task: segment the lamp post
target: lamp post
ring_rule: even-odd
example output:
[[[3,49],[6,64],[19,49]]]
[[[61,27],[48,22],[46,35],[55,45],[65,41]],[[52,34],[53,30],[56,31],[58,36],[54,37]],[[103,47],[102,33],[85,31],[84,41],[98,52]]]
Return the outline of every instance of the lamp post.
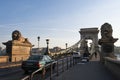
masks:
[[[66,50],[68,45],[66,42],[65,46],[66,44]]]
[[[49,39],[46,39],[47,46],[48,48],[49,40]]]
[[[50,54],[49,47],[49,39],[46,39],[47,46],[46,50],[45,55],[49,55]]]
[[[38,37],[38,48],[39,50],[39,45],[40,37],[38,35],[37,39]]]

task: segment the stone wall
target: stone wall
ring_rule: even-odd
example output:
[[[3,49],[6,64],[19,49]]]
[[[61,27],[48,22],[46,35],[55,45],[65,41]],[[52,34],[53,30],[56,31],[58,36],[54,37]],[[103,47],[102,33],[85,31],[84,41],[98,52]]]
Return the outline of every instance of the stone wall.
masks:
[[[8,62],[8,58],[10,57],[7,56],[0,56],[0,63],[3,63]]]
[[[27,59],[28,59],[29,56],[27,55],[22,56],[24,55],[15,55],[17,56],[12,56],[12,62],[16,62],[23,61]]]
[[[105,66],[119,79],[117,80],[120,80],[120,61],[119,60],[108,57],[105,57]]]
[[[12,62],[17,62],[26,60],[29,56],[28,55],[24,56],[26,55],[22,56],[24,55],[20,56],[21,55],[17,56],[19,55],[15,56],[12,56]],[[9,62],[9,56],[0,56],[0,63],[4,63]]]

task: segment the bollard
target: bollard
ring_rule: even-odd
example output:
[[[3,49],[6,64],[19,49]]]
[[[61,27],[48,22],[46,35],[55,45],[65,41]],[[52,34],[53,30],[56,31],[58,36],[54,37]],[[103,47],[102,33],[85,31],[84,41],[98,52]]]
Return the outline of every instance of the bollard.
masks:
[[[50,80],[52,80],[52,62],[50,65]]]
[[[74,60],[72,56],[73,65],[74,67]]]
[[[10,61],[9,60],[9,56],[7,59],[7,63],[8,67],[10,67],[9,63]]]
[[[15,61],[14,61],[16,65],[17,60],[16,62],[16,56],[15,58]]]
[[[71,66],[72,68],[72,58],[70,56]]]
[[[62,59],[62,72],[64,72],[64,59]]]
[[[68,69],[68,56],[67,58],[67,71]]]
[[[29,78],[29,80],[32,80],[33,76],[32,73]]]
[[[45,80],[45,75],[46,73],[45,66],[42,71],[42,80]]]
[[[58,65],[58,59],[57,61],[57,76],[59,76],[59,73],[58,68],[59,70]]]
[[[16,56],[15,58],[15,62],[16,66],[18,66],[17,61],[18,63]]]
[[[71,56],[69,60],[70,64],[70,68],[71,66]]]
[[[23,61],[23,57],[21,57],[21,63]]]
[[[73,65],[75,65],[75,59],[73,57]]]

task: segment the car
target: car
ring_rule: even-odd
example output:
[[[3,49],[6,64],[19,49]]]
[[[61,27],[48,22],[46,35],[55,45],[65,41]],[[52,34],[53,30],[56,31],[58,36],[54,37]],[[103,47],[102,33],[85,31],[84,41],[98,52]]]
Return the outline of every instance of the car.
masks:
[[[73,52],[72,55],[74,59],[80,58],[81,56],[80,52]]]
[[[53,60],[50,56],[46,55],[31,55],[27,60],[22,62],[21,68],[23,69],[25,74],[26,74],[30,72],[34,71],[40,68],[42,69],[40,70],[42,70],[44,66],[51,63],[55,61],[56,60]],[[55,66],[55,64],[53,64],[53,69]],[[49,67],[50,67],[50,66],[49,65]],[[47,66],[47,68],[48,68],[48,67]]]
[[[90,53],[85,53],[83,54],[82,54],[81,58],[81,62],[89,62],[89,57]]]
[[[85,63],[88,62],[89,62],[89,57],[82,57],[81,62]]]

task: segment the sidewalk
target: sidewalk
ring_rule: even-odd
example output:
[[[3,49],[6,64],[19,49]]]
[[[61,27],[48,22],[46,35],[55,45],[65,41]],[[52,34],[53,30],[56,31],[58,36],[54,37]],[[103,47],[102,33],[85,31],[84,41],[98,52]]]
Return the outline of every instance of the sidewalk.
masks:
[[[111,72],[106,69],[105,66],[97,61],[91,61],[93,62],[84,63],[86,64],[81,64],[79,63],[67,71],[61,74],[57,77],[54,78],[54,80],[117,80],[111,73]]]
[[[19,67],[12,67],[8,68],[3,68],[1,69],[0,67],[0,77],[6,76],[7,78],[7,75],[11,75],[9,74],[14,73],[21,71],[21,68]]]
[[[12,73],[17,72],[21,70],[20,66],[21,64],[21,62],[10,62],[6,63],[0,63],[0,77],[8,75]]]
[[[21,62],[7,62],[5,63],[0,63],[0,69],[4,68],[8,68],[18,66],[22,65],[21,64]]]

